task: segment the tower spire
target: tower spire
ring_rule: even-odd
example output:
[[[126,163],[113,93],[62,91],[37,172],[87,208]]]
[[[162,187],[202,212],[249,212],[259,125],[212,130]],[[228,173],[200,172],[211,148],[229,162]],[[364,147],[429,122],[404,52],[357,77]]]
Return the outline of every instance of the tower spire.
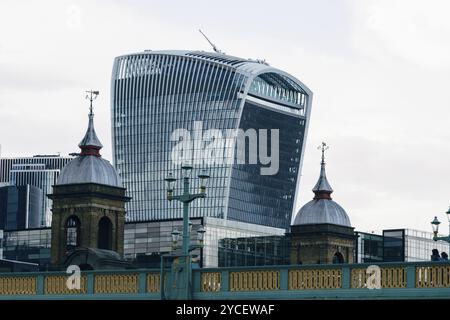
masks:
[[[99,93],[99,91],[95,91],[89,90],[91,91],[85,91],[89,94],[86,95],[86,99],[89,99],[90,103],[90,107],[89,108],[90,112],[89,113],[89,117],[93,116],[93,99],[94,101],[97,97]]]
[[[325,151],[329,149],[329,146],[324,142],[322,142],[321,146],[318,146],[318,149],[321,149],[322,155],[322,159],[321,164],[325,165]]]
[[[326,176],[325,165],[325,151],[329,149],[329,147],[325,142],[321,142],[323,143],[317,148],[321,150],[322,155],[321,160],[321,166],[320,175],[318,180],[312,191],[313,191],[315,195],[314,199],[331,199],[331,194],[333,191],[328,181]]]
[[[93,120],[94,116],[93,109],[93,102],[97,97],[100,92],[91,90],[87,92],[86,99],[88,99],[90,103],[89,110],[89,115],[88,113],[89,120],[88,127],[85,136],[79,144],[81,151],[81,155],[91,155],[100,156],[99,150],[103,147],[97,136],[94,128],[94,124]]]

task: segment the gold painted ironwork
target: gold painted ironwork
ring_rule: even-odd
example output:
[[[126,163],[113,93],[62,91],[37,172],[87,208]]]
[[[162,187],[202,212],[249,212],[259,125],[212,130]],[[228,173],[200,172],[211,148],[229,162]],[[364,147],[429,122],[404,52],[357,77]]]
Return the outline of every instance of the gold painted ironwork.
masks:
[[[87,276],[81,276],[80,281],[80,289],[68,289],[67,284],[68,276],[56,275],[46,276],[44,282],[44,293],[48,295],[57,294],[87,294]]]
[[[219,292],[221,287],[221,273],[219,272],[202,272],[201,275],[201,291],[204,292]]]
[[[94,293],[98,294],[123,293],[138,293],[138,274],[128,274],[124,275],[118,274],[108,274],[106,275],[95,275],[94,282]]]
[[[156,293],[160,292],[160,284],[161,286],[160,279],[160,274],[158,273],[149,273],[147,276],[147,292],[152,293]]]
[[[288,277],[288,286],[289,290],[297,290],[320,289],[332,289],[341,288],[342,284],[342,271],[339,269],[319,269],[301,270],[296,269],[292,270],[289,270]]]
[[[385,268],[380,268],[381,282],[381,288],[406,288],[406,267],[387,267]],[[367,268],[355,268],[351,270],[351,288],[367,288],[367,278],[368,280]]]
[[[441,288],[450,287],[450,266],[416,266],[416,288]]]
[[[20,277],[12,276],[5,277],[0,277],[0,295],[35,295],[37,290],[37,277],[33,276],[18,276]]]
[[[230,272],[230,291],[261,291],[280,290],[280,272],[277,270],[261,270],[259,271],[244,271]]]

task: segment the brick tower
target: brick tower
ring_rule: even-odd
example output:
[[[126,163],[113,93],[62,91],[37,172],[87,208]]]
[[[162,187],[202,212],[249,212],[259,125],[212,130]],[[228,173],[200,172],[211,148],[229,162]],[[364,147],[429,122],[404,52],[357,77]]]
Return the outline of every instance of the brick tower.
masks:
[[[92,102],[98,95],[98,91],[89,91],[87,97],[90,101],[89,123],[86,134],[79,145],[81,152],[63,168],[57,182],[53,187],[53,193],[47,196],[53,200],[52,217],[51,259],[54,266],[62,266],[68,255],[76,248],[91,248],[115,251],[122,257],[123,253],[125,212],[125,203],[131,199],[125,196],[125,189],[114,167],[106,160],[101,157],[100,152],[102,145],[95,132],[93,119]]]

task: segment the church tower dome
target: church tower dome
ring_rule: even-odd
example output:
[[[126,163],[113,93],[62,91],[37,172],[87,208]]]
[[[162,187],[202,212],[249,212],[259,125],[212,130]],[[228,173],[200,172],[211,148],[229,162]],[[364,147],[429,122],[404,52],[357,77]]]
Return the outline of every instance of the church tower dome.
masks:
[[[332,200],[331,195],[333,191],[327,179],[325,168],[325,160],[324,151],[328,148],[325,143],[322,143],[322,157],[320,175],[316,184],[312,190],[314,193],[314,198],[303,206],[298,212],[294,221],[293,225],[320,224],[331,224],[351,227],[350,220],[346,212],[339,204]]]
[[[325,168],[325,158],[324,154],[328,147],[323,141],[320,147],[322,154],[321,168],[319,178],[312,191],[314,192],[314,198],[303,206],[298,212],[296,216],[290,232],[291,244],[291,262],[299,264],[353,263],[354,259],[356,236],[347,214],[343,208],[330,197],[333,191],[327,179]]]
[[[97,136],[94,127],[94,114],[92,108],[92,101],[91,101],[88,126],[85,135],[79,144],[81,150],[80,154],[63,168],[57,182],[57,185],[78,184],[93,183],[118,187],[122,187],[122,182],[115,169],[110,162],[102,158],[100,154],[100,151],[103,146]]]
[[[102,145],[95,132],[93,119],[92,102],[98,95],[98,91],[89,91],[87,97],[90,101],[89,124],[85,135],[79,145],[81,153],[63,168],[57,182],[53,187],[53,192],[47,196],[53,200],[52,208],[51,245],[51,259],[53,267],[64,269],[69,265],[78,265],[82,268],[89,269],[101,268],[102,261],[108,260],[110,264],[115,259],[118,265],[122,264],[120,260],[123,254],[124,242],[125,204],[131,199],[126,196],[126,192],[116,171],[112,165],[101,157],[100,152]],[[88,252],[93,258],[88,261]]]

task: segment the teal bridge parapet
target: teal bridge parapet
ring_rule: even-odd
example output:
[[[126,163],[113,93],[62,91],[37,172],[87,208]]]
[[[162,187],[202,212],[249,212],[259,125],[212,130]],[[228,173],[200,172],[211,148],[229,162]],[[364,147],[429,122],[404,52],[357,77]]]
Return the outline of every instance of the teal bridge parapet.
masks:
[[[411,263],[346,264],[334,265],[300,265],[245,267],[192,269],[192,298],[197,299],[365,299],[405,299],[450,298],[450,262],[416,262]],[[75,299],[143,299],[156,300],[161,299],[161,274],[159,269],[136,269],[138,270],[102,271],[93,271],[81,272],[80,289],[68,289],[66,282],[70,275],[63,272],[0,273],[0,299],[5,300],[30,299]],[[165,291],[169,290],[170,269],[164,270]],[[367,268],[376,264],[378,272],[374,274],[370,273]],[[371,281],[379,274],[378,281]]]

